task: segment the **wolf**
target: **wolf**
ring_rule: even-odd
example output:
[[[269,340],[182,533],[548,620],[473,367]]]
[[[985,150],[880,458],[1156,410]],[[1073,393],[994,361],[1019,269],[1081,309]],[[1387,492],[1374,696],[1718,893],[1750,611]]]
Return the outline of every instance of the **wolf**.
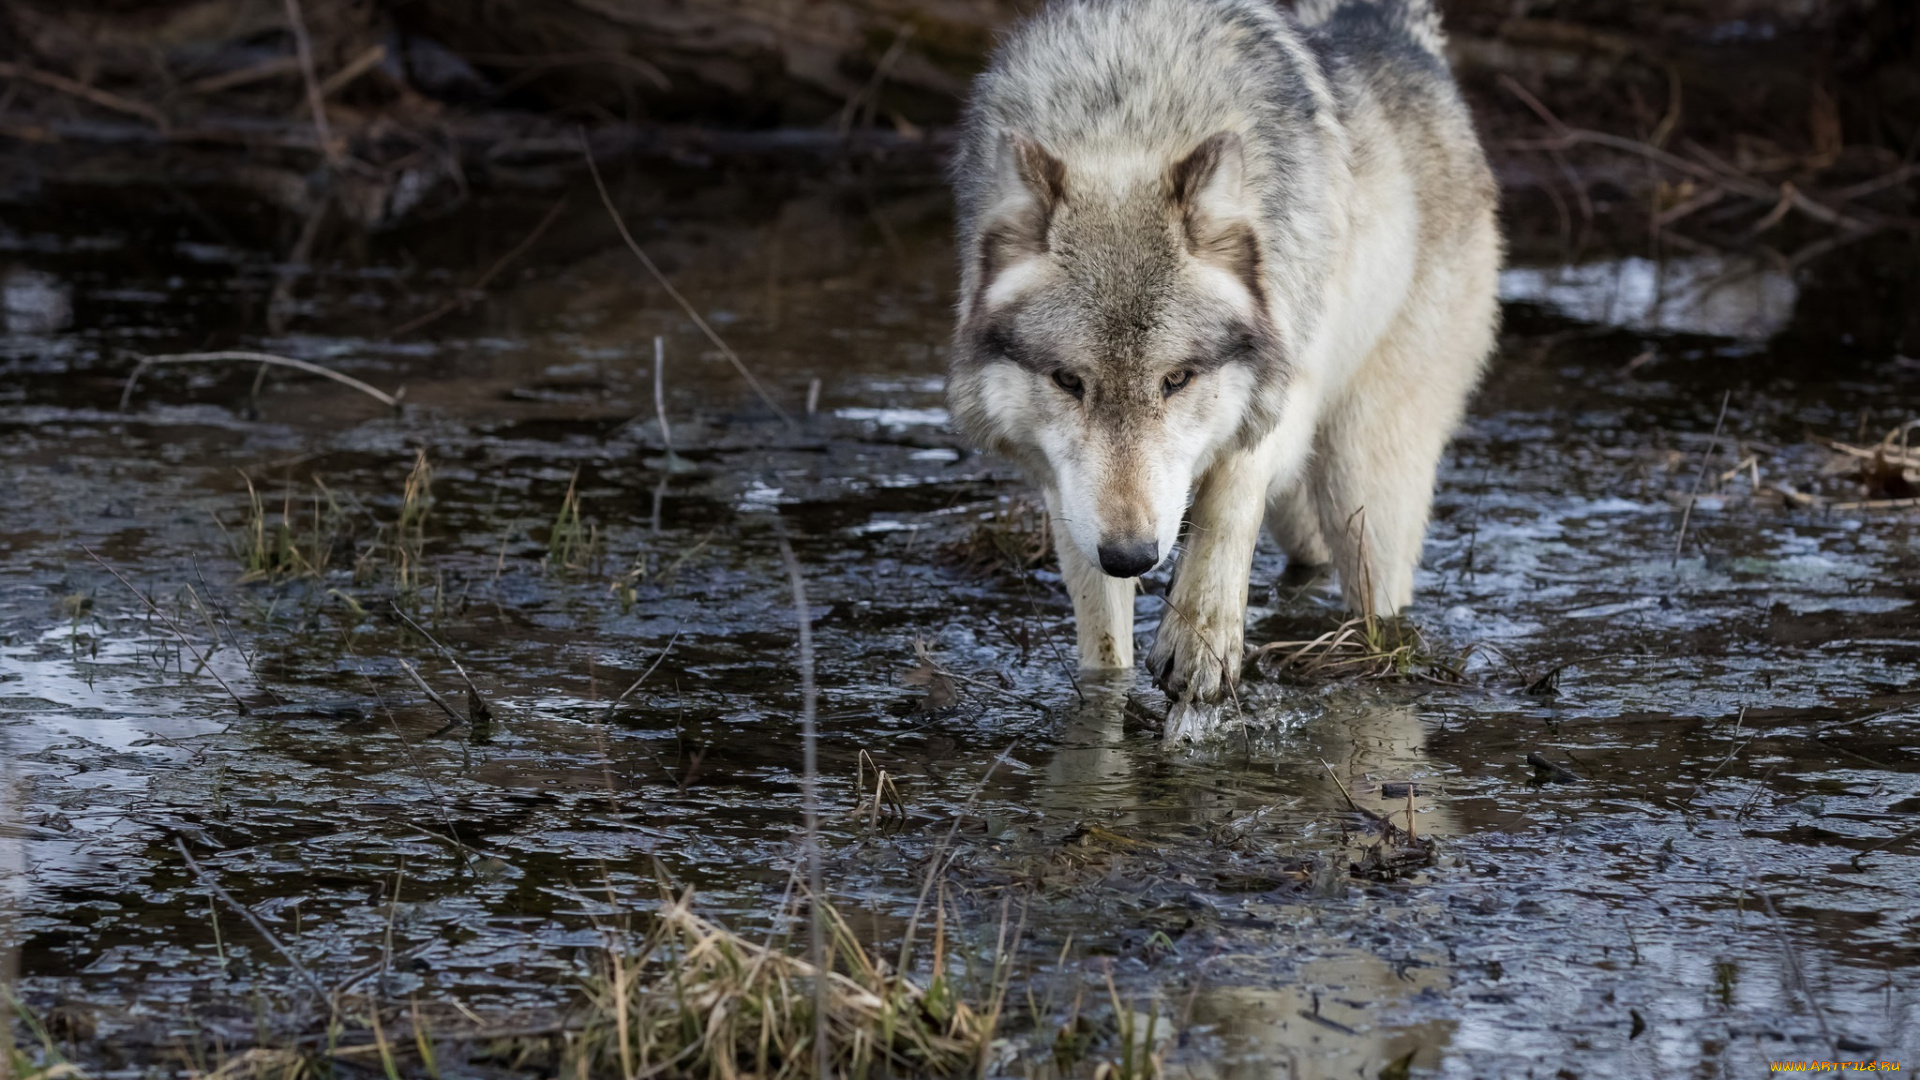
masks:
[[[1332,567],[1348,609],[1386,615],[1410,603],[1439,460],[1494,345],[1501,254],[1494,180],[1444,56],[1444,37],[1430,0],[1303,0],[1290,10],[1271,0],[1056,0],[1008,34],[972,87],[951,164],[961,273],[947,387],[954,425],[976,445],[1014,461],[1045,496],[1085,668],[1132,668],[1135,580],[1178,555],[1147,668],[1173,703],[1211,703],[1233,694],[1241,671],[1251,559],[1263,522],[1294,567]]]

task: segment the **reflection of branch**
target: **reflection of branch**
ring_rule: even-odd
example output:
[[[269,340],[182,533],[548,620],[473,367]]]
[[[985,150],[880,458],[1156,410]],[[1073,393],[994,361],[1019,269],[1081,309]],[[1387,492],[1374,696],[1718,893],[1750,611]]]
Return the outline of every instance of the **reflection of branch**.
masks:
[[[634,239],[614,204],[597,167],[585,130],[578,131],[578,143],[602,202],[624,242],[662,288],[681,308],[740,374],[768,408],[790,427],[796,425],[791,416],[775,402],[742,360],[676,288]]]

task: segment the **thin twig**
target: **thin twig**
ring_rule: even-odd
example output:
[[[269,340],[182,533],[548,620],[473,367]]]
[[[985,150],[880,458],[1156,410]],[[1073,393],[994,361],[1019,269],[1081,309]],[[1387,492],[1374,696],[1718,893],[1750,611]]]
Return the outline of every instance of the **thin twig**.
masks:
[[[387,332],[387,337],[395,338],[420,329],[469,304],[472,294],[483,292],[494,278],[535,244],[555,222],[568,201],[564,196],[555,203],[537,226],[513,248],[501,256],[465,290],[466,295],[448,301],[426,313],[402,324]]]
[[[152,106],[101,90],[64,76],[9,62],[0,62],[0,77],[26,80],[74,97],[80,98],[107,109],[148,120],[164,132],[170,128],[165,115]]]
[[[1351,795],[1346,786],[1340,779],[1328,763],[1323,759],[1318,759],[1343,796],[1350,808],[1357,813],[1384,826],[1387,822],[1385,818],[1358,805]]]
[[[315,133],[322,152],[330,165],[337,166],[343,162],[340,150],[334,143],[325,109],[325,97],[316,71],[311,42],[301,9],[300,0],[285,0],[285,9],[305,85]]]
[[[869,124],[881,89],[893,67],[897,63],[914,31],[912,23],[902,23],[892,42],[877,63],[868,81],[845,102],[836,125],[837,131],[843,140],[849,135],[857,117]]]
[[[820,913],[824,900],[818,830],[816,696],[813,646],[805,586],[797,558],[786,536],[780,536],[780,548],[790,582],[798,632],[798,646],[803,707],[802,716],[803,756],[803,796],[809,893],[809,959],[816,973],[826,971],[823,930]],[[828,1048],[826,1042],[827,980],[817,977],[813,980],[815,1076],[830,1076]]]
[[[173,844],[183,857],[188,867],[202,885],[238,914],[257,932],[289,963],[297,974],[324,998],[328,991],[313,974],[250,910],[210,877],[190,853],[179,836],[174,836]]]
[[[1041,614],[1031,590],[1028,573],[1023,570],[1016,575],[1035,620],[1042,628],[1042,634],[1055,659],[1066,675],[1079,703],[1084,706],[1087,700],[1078,678],[1078,667],[1065,656],[1050,626]],[[1051,512],[1045,519],[1051,535]]]
[[[82,550],[94,561],[105,569],[147,607],[149,611],[160,618],[196,660],[235,702],[239,711],[243,716],[248,711],[245,703],[226,681],[215,671],[174,621],[149,598],[134,586],[114,568],[90,549],[83,545]]]
[[[210,95],[252,83],[300,71],[299,58],[292,56],[273,57],[259,63],[196,80],[187,84],[186,89],[195,94]]]
[[[1715,778],[1733,759],[1739,752],[1754,741],[1755,736],[1733,745],[1721,760],[1680,802],[1681,807],[1690,807],[1693,801],[1711,780]],[[1741,733],[1748,707],[1743,704],[1736,719],[1734,737],[1738,738]]]
[[[1790,973],[1801,995],[1806,1001],[1816,1020],[1822,1035],[1830,1045],[1834,1041],[1823,1009],[1813,994],[1795,949],[1781,926],[1781,920],[1767,891],[1755,882],[1754,891],[1759,897],[1770,919],[1770,925],[1780,945]],[[1747,873],[1752,877],[1751,868]]]
[[[1723,392],[1723,399],[1715,427],[1686,504],[1670,567],[1675,570],[1684,545],[1693,507],[1702,481],[1715,451],[1730,400],[1730,390]]]
[[[1170,592],[1161,598],[1163,605],[1181,619],[1205,648],[1210,657],[1221,667],[1222,681],[1225,685],[1234,709],[1236,719],[1244,721],[1245,717],[1237,691],[1238,680],[1244,668],[1246,658],[1244,654],[1235,658],[1235,666],[1229,667],[1226,659],[1198,629],[1198,624],[1175,604]],[[1188,701],[1170,702],[1170,705],[1198,705],[1202,703]]]
[[[601,199],[623,240],[655,280],[701,330],[708,339],[729,361],[770,410],[789,426],[795,426],[795,420],[775,402],[737,354],[724,341],[694,307],[674,286],[634,238],[614,204],[593,157],[583,128],[578,134],[582,152]]]
[[[272,354],[247,351],[216,351],[214,352],[178,354],[155,356],[141,356],[139,363],[129,376],[120,401],[120,411],[126,411],[139,378],[150,367],[162,365],[216,362],[243,362],[291,368],[333,380],[374,398],[390,408],[397,407],[405,390],[390,395],[358,379],[311,362]]]
[[[1902,184],[1915,177],[1920,177],[1920,163],[1909,163],[1879,177],[1826,193],[1832,199],[1842,202],[1850,201],[1884,189]]]
[[[445,699],[430,687],[407,660],[403,658],[397,661],[403,670],[428,697],[431,701],[439,707],[457,724],[470,724],[469,720],[452,707]]]
[[[323,193],[313,204],[289,253],[275,272],[276,281],[268,299],[266,317],[269,333],[275,336],[282,335],[293,312],[293,287],[309,271],[312,253],[333,205],[331,193]],[[253,396],[257,397],[268,367],[263,364],[254,384]]]
[[[939,663],[923,641],[916,640],[914,647],[916,658],[935,674],[993,693],[1002,695],[1026,705],[1045,711],[1050,707],[1046,702],[1038,698],[1022,694],[954,671]]]
[[[1518,99],[1552,129],[1556,135],[1565,136],[1571,129],[1563,122],[1534,95],[1516,80],[1509,75],[1502,73],[1498,78],[1499,83]]]
[[[340,69],[322,81],[319,88],[320,96],[323,101],[337,93],[374,68],[380,65],[387,55],[385,44],[375,44],[362,52]]]
[[[992,761],[971,793],[929,861],[926,876],[903,935],[897,970],[907,971],[915,936],[927,899],[943,870],[943,861],[952,847],[962,823],[975,805],[1001,763],[1008,760],[1012,751],[1018,743],[1017,739],[1008,744]]]
[[[650,665],[630,686],[609,705],[603,718],[603,723],[611,720],[616,709],[634,693],[661,664],[681,635],[681,631],[677,629],[673,636]]]
[[[410,627],[428,641],[455,669],[471,696],[470,710],[474,715],[471,719],[483,721],[489,718],[489,710],[483,696],[451,650],[439,642],[404,611],[397,602],[389,600],[390,608]]]

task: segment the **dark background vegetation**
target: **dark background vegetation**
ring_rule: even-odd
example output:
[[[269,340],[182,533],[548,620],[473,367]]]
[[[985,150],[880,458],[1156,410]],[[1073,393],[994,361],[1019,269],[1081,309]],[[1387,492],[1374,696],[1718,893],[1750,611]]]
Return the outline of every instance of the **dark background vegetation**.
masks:
[[[373,141],[480,112],[511,109],[566,122],[676,123],[741,128],[878,125],[911,134],[951,122],[968,81],[1003,26],[1038,4],[1027,0],[306,0],[298,7],[342,134]],[[1442,3],[1462,76],[1483,97],[1499,73],[1519,78],[1572,123],[1616,122],[1642,137],[1655,133],[1677,84],[1686,94],[1674,133],[1706,137],[1745,132],[1803,157],[1859,144],[1905,158],[1920,133],[1920,93],[1915,6],[1903,0],[1548,0],[1447,0]],[[265,121],[301,110],[304,100],[285,0],[12,0],[0,24],[0,56],[155,108],[183,136],[246,116]],[[34,118],[56,130],[73,116],[24,87],[8,92],[9,123],[19,135]]]
[[[290,245],[319,201],[338,211],[326,227],[381,228],[456,208],[477,189],[556,187],[579,179],[582,132],[598,156],[663,158],[694,169],[867,170],[932,182],[967,84],[1002,28],[1038,3],[1034,0],[13,0],[0,12],[0,134],[14,145],[11,183],[152,181],[233,187],[290,215]],[[1455,64],[1502,178],[1516,256],[1570,258],[1597,242],[1667,251],[1759,251],[1797,271],[1844,247],[1859,257],[1827,262],[1812,291],[1875,297],[1848,333],[1871,348],[1901,350],[1920,337],[1920,318],[1887,299],[1920,295],[1902,248],[1913,243],[1920,143],[1920,19],[1911,0],[1442,0]],[[314,124],[313,101],[324,100],[324,132]]]

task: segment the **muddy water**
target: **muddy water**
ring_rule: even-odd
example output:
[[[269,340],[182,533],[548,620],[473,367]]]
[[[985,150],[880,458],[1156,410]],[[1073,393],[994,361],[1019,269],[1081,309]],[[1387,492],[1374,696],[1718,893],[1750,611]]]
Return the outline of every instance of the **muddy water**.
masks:
[[[1016,478],[948,434],[938,385],[949,300],[944,196],[924,181],[811,181],[629,173],[616,187],[637,233],[796,421],[783,425],[630,258],[582,189],[535,248],[459,311],[395,339],[388,331],[452,298],[546,215],[547,197],[481,197],[444,219],[370,237],[323,230],[308,268],[283,262],[300,226],[198,191],[30,190],[0,208],[7,334],[0,341],[0,723],[3,877],[20,994],[91,1069],[138,1072],[308,1030],[290,963],[202,888],[175,843],[269,927],[319,982],[503,1028],[565,1008],[612,924],[656,899],[663,875],[740,929],[765,928],[790,879],[801,823],[797,627],[779,545],[790,542],[803,572],[816,653],[829,891],[861,934],[896,943],[955,820],[959,856],[941,878],[964,955],[979,959],[1004,923],[1021,928],[1018,981],[997,1072],[1084,1074],[1119,1051],[1108,987],[1154,1024],[1167,1065],[1200,1076],[1754,1075],[1783,1060],[1920,1060],[1920,694],[1914,517],[1785,509],[1753,485],[1840,486],[1807,434],[1873,438],[1920,410],[1912,362],[1847,337],[1844,320],[1908,298],[1846,294],[1754,266],[1596,258],[1513,270],[1504,348],[1445,467],[1415,617],[1437,651],[1468,656],[1462,685],[1309,680],[1249,686],[1240,729],[1200,745],[1163,746],[1152,687],[1076,680],[1060,662],[1072,630],[1057,576],[979,557],[982,521],[1020,522]],[[231,366],[155,370],[118,413],[130,353],[251,347],[320,361],[405,398],[397,411],[336,384]],[[1282,558],[1263,548],[1255,569],[1253,641],[1311,638],[1337,622],[1324,587],[1278,587]],[[452,654],[491,706],[489,724],[450,726],[401,665],[465,708]],[[1377,826],[1357,809],[1414,827],[1433,855],[1383,866]],[[304,552],[267,576],[246,574],[252,520]],[[895,778],[900,808],[854,813],[862,754]],[[671,460],[653,411],[653,336],[663,336]],[[408,474],[425,454],[431,495],[403,506]],[[1677,560],[1678,507],[1704,474]]]

